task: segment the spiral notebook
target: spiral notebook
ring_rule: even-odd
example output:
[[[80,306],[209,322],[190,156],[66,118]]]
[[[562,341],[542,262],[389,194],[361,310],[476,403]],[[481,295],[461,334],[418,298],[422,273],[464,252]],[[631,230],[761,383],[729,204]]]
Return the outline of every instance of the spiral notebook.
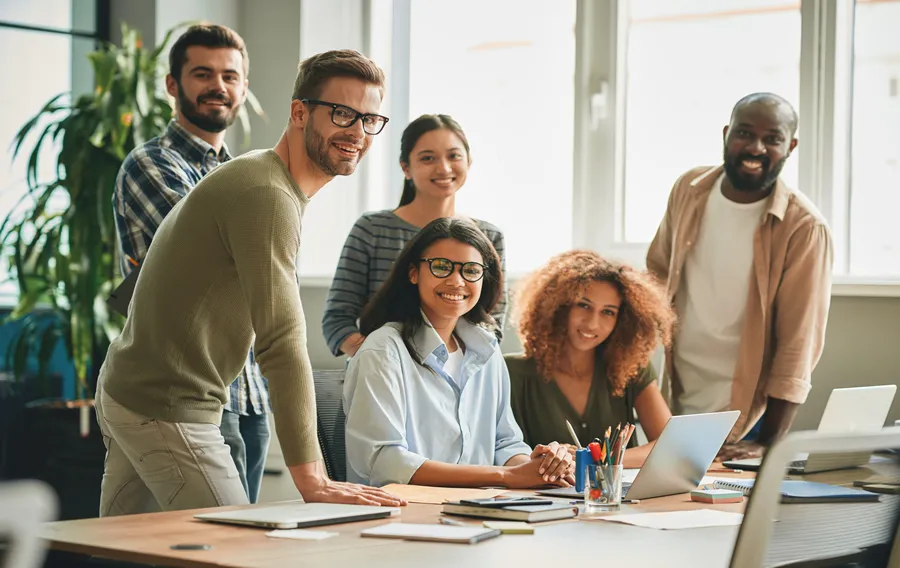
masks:
[[[798,480],[783,480],[781,487],[782,503],[822,503],[878,501],[880,495],[863,490],[821,483]],[[754,479],[737,480],[716,480],[715,489],[730,489],[740,491],[745,495],[750,495],[755,481]]]

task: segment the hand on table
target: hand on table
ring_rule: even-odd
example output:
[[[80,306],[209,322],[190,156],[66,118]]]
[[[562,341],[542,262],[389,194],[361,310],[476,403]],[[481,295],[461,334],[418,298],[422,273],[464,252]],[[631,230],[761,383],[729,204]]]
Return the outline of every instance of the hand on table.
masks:
[[[350,483],[333,481],[326,476],[322,461],[294,465],[288,467],[295,485],[301,494],[305,502],[322,502],[380,506],[405,506],[407,502],[378,488]]]
[[[318,502],[345,503],[363,505],[394,506],[392,507],[407,505],[406,501],[392,495],[378,488],[349,483],[327,480],[324,486],[303,492],[304,502]]]

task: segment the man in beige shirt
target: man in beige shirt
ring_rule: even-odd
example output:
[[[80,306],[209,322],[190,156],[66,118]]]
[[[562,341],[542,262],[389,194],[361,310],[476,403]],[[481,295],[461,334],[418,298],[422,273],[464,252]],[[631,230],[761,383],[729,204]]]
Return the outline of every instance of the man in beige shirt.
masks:
[[[756,457],[790,428],[798,407],[807,398],[812,372],[822,352],[830,300],[833,244],[825,219],[805,196],[787,187],[778,176],[796,144],[797,114],[785,99],[770,93],[754,93],[738,101],[724,130],[723,166],[694,168],[678,178],[670,195],[667,210],[647,255],[647,268],[663,280],[679,315],[679,326],[666,368],[670,402],[676,414],[740,410],[741,415],[719,456],[724,459]],[[757,440],[742,440],[762,417]]]
[[[302,62],[295,82],[287,128],[274,149],[250,152],[215,168],[172,208],[157,230],[141,268],[123,332],[112,343],[100,373],[96,398],[97,416],[108,450],[101,490],[101,515],[245,504],[249,501],[219,427],[228,387],[240,371],[252,343],[261,371],[268,380],[277,434],[293,481],[305,500],[400,506],[403,502],[378,489],[333,481],[325,476],[317,440],[316,408],[311,367],[306,346],[306,331],[296,272],[303,212],[310,198],[336,175],[350,175],[388,119],[377,114],[383,97],[384,74],[373,62],[353,50],[325,52]]]

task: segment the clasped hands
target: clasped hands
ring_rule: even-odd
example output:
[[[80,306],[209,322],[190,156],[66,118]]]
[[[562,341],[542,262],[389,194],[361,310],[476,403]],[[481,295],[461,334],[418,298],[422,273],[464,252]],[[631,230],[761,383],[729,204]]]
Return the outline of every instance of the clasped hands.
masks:
[[[533,450],[528,461],[516,466],[523,476],[521,487],[533,487],[543,485],[552,485],[566,487],[574,485],[574,459],[565,446],[554,441],[549,444],[538,444]]]

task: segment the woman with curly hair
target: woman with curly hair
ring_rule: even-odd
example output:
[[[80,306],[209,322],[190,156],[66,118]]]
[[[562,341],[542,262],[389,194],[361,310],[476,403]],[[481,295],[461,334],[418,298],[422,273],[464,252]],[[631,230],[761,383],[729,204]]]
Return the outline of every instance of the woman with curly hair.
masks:
[[[525,281],[519,291],[515,311],[525,355],[506,356],[510,376],[513,412],[528,444],[570,438],[566,426],[567,419],[584,445],[594,437],[602,437],[607,428],[633,421],[636,410],[645,434],[651,442],[658,438],[671,415],[658,387],[656,374],[649,360],[658,343],[670,346],[675,316],[662,287],[647,273],[604,259],[594,252],[577,250],[557,255]],[[626,451],[625,467],[640,467],[652,444],[639,448]]]

